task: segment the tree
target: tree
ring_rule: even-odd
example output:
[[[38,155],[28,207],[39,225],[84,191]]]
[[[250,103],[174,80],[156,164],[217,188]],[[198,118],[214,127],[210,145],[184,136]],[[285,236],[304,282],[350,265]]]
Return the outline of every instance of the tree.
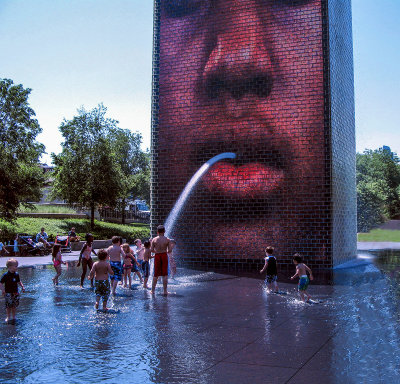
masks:
[[[150,201],[151,174],[150,171],[150,152],[142,152],[141,154],[142,160],[140,172],[136,173],[133,177],[131,188],[131,194],[134,196],[142,199],[149,203]]]
[[[384,205],[384,201],[382,196],[379,192],[376,183],[372,182],[368,183],[360,181],[357,185],[357,232],[367,232],[384,221],[383,210]]]
[[[362,154],[357,154],[356,161],[357,196],[358,226],[358,230],[365,232],[387,219],[392,219],[397,218],[400,214],[400,167],[398,157],[387,149],[382,148],[377,150],[367,150]]]
[[[140,147],[142,140],[142,136],[138,133],[134,133],[126,129],[115,129],[110,132],[110,138],[121,173],[120,184],[121,182],[120,198],[118,206],[121,211],[122,223],[125,224],[125,213],[126,201],[132,194],[132,188],[135,182],[135,176],[141,173],[145,164],[145,159],[141,150]]]
[[[0,79],[0,205],[0,213],[3,218],[10,221],[14,219],[19,205],[32,206],[28,202],[39,200],[41,196],[41,190],[44,180],[44,175],[39,166],[39,159],[45,150],[44,145],[36,141],[36,137],[42,131],[32,109],[29,105],[28,98],[32,89],[24,89],[22,85],[15,85],[11,79]]]
[[[55,166],[52,196],[65,200],[68,204],[90,208],[91,216],[91,228],[94,228],[94,210],[100,206],[106,205],[114,207],[121,193],[121,185],[122,175],[110,139],[110,133],[117,129],[117,121],[106,117],[107,109],[100,103],[97,108],[87,111],[82,107],[78,111],[78,115],[71,120],[64,120],[59,128],[64,138],[62,145],[62,152],[58,155],[52,154],[53,161]]]

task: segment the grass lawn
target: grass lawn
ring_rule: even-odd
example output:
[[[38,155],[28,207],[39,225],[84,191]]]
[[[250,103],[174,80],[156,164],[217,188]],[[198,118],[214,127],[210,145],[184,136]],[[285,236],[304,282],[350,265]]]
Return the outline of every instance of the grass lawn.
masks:
[[[359,233],[358,236],[358,241],[361,242],[400,242],[400,230],[391,230],[376,229],[372,230],[368,233]]]
[[[23,213],[58,213],[75,214],[76,210],[67,206],[59,205],[43,204],[45,205],[39,204],[35,204],[34,203],[35,209],[32,210],[22,206],[22,205],[19,207],[18,212]]]
[[[19,217],[13,225],[0,220],[1,236],[1,241],[9,241],[14,239],[16,233],[25,233],[33,235],[39,232],[41,227],[44,227],[48,235],[54,237],[58,234],[67,234],[71,227],[75,227],[78,234],[83,238],[87,232],[93,233],[95,239],[109,239],[115,235],[121,236],[129,241],[132,241],[137,238],[142,239],[147,239],[150,235],[149,225],[140,223],[127,224],[125,225],[99,221],[95,221],[95,226],[93,230],[90,229],[90,220],[84,219],[53,219],[41,218]]]

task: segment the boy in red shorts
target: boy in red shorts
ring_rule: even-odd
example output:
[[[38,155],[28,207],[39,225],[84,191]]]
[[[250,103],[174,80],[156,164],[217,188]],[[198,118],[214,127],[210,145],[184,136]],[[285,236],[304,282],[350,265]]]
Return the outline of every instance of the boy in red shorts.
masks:
[[[154,294],[156,286],[158,279],[158,277],[162,276],[163,282],[164,295],[168,294],[167,288],[168,282],[168,253],[172,251],[172,244],[170,239],[164,236],[165,232],[165,227],[161,225],[157,227],[157,232],[158,236],[153,239],[151,243],[151,252],[155,253],[154,260],[155,258],[154,267],[154,274],[152,282],[152,288],[151,293]]]

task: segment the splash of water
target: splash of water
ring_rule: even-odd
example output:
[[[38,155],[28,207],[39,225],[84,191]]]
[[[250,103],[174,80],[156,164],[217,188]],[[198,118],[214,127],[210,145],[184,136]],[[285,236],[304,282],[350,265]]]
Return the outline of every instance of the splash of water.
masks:
[[[198,182],[202,177],[210,168],[214,164],[219,161],[225,159],[233,159],[237,157],[235,153],[228,152],[226,153],[222,153],[215,156],[202,165],[196,173],[192,177],[183,190],[170,213],[164,225],[167,234],[171,235],[174,226],[176,221],[186,202],[191,193]]]

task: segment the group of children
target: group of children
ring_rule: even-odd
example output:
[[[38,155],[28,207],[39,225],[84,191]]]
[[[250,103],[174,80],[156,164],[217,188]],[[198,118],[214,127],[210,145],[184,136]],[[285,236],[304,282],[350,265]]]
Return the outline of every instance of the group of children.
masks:
[[[292,280],[297,277],[299,278],[298,289],[301,299],[306,302],[305,297],[307,297],[308,302],[311,298],[307,291],[310,280],[313,280],[312,270],[304,263],[300,254],[296,253],[293,257],[293,262],[296,267],[296,272],[290,279]],[[264,266],[260,271],[260,273],[264,273],[266,270],[266,276],[265,281],[269,291],[275,293],[279,293],[277,281],[277,261],[275,256],[273,256],[274,248],[269,245],[265,250],[265,254],[266,254]],[[308,271],[309,277],[307,274]]]
[[[145,241],[143,245],[140,239],[134,241],[136,248],[135,255],[127,242],[122,245],[122,239],[118,236],[112,237],[112,245],[105,250],[100,249],[97,255],[93,248],[93,235],[89,234],[86,235],[86,242],[82,248],[77,265],[79,267],[82,263],[81,287],[83,287],[84,282],[87,272],[87,267],[91,268],[88,278],[91,282],[91,286],[95,288],[96,301],[95,308],[99,308],[100,298],[103,302],[103,310],[107,310],[107,304],[110,294],[115,295],[118,283],[130,288],[132,283],[131,273],[134,272],[138,277],[144,289],[148,289],[148,281],[150,273],[150,259],[155,258],[154,269],[154,275],[152,283],[151,293],[154,295],[158,277],[162,276],[163,280],[164,294],[168,294],[167,289],[168,277],[169,271],[173,278],[176,272],[176,265],[172,253],[175,242],[164,236],[165,229],[162,225],[157,228],[158,236],[154,239]],[[53,280],[54,284],[58,284],[59,273],[57,267],[61,267],[61,254],[58,249],[53,249],[53,262],[57,273]],[[92,253],[98,257],[98,261],[93,263],[91,256]],[[165,257],[164,261],[160,260],[160,256]],[[166,241],[165,254],[164,252],[164,244]]]
[[[148,289],[147,285],[150,272],[150,259],[155,258],[154,274],[151,293],[154,293],[158,277],[163,276],[164,294],[167,294],[168,267],[173,275],[176,271],[176,266],[171,253],[176,242],[164,236],[165,229],[160,225],[157,237],[151,241],[147,240],[143,245],[140,239],[135,240],[136,250],[135,255],[127,242],[123,245],[121,237],[115,235],[112,239],[112,245],[106,249],[99,250],[97,255],[93,248],[93,237],[90,233],[86,235],[86,242],[81,250],[77,266],[82,265],[81,286],[82,288],[89,267],[90,271],[88,277],[94,290],[96,298],[95,308],[98,309],[102,298],[102,310],[107,311],[107,304],[110,294],[115,295],[118,283],[123,281],[124,287],[131,287],[131,272],[135,273],[139,278],[143,288]],[[15,313],[19,303],[18,285],[24,290],[24,286],[20,280],[17,270],[18,261],[14,259],[9,259],[6,264],[8,271],[1,277],[0,287],[4,296],[7,315],[6,322],[15,322]],[[307,292],[309,281],[313,279],[312,271],[302,260],[301,256],[297,252],[293,257],[293,262],[296,267],[296,272],[290,279],[299,278],[298,289],[302,300],[310,300],[311,296]],[[265,250],[265,263],[260,273],[266,272],[266,283],[269,290],[279,294],[277,282],[277,259],[273,254],[274,248],[269,246]],[[61,274],[61,265],[67,263],[62,260],[60,244],[54,244],[52,251],[53,264],[57,274],[52,279],[54,285],[58,285],[58,280]],[[92,252],[99,260],[93,263],[91,256]],[[139,270],[141,266],[143,278]]]

